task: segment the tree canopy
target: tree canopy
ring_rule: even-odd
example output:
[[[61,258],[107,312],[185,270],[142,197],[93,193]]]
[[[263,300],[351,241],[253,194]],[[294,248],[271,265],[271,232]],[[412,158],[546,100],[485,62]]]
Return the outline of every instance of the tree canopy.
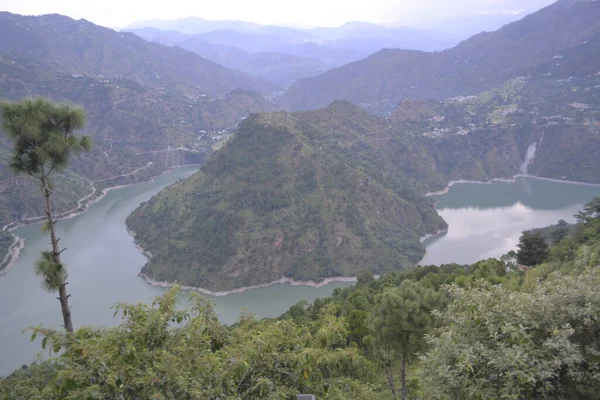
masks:
[[[544,237],[538,232],[524,232],[519,241],[518,245],[517,260],[521,265],[532,266],[542,263],[548,254],[548,245]]]
[[[67,168],[69,155],[91,150],[91,140],[86,136],[73,136],[74,131],[83,127],[86,121],[85,112],[80,108],[73,106],[61,104],[56,104],[44,98],[36,98],[14,103],[1,103],[3,128],[14,144],[14,152],[11,162],[11,166],[15,172],[28,174],[39,179],[45,179],[55,170]]]
[[[542,284],[532,293],[517,292],[482,281],[468,289],[451,286],[448,290],[453,301],[445,311],[437,313],[441,327],[426,337],[431,349],[421,357],[421,379],[426,398],[456,398],[467,399],[496,398],[501,399],[544,398],[585,398],[600,389],[598,357],[600,346],[597,340],[600,330],[597,317],[600,313],[599,270],[595,269],[578,276],[557,275]]]

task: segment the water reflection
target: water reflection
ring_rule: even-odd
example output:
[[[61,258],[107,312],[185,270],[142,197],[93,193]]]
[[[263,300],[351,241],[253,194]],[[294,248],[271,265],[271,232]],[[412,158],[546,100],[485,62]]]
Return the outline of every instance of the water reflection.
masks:
[[[435,196],[439,213],[449,225],[449,230],[445,235],[429,239],[424,242],[427,247],[427,254],[421,262],[422,265],[452,263],[468,264],[484,259],[500,256],[515,249],[522,231],[546,226],[557,223],[561,219],[574,223],[574,214],[581,209],[583,205],[600,194],[600,187],[554,182],[530,178],[519,178],[514,182],[494,182],[490,184],[456,184],[444,195]]]
[[[562,209],[574,205],[584,204],[600,194],[600,186],[583,185],[555,182],[540,179],[520,177],[513,182],[495,181],[488,184],[479,184],[463,183],[455,184],[447,194],[432,197],[438,202],[437,209],[449,209],[463,208],[468,205],[472,209],[484,209],[510,207],[518,203],[535,210],[553,210]]]

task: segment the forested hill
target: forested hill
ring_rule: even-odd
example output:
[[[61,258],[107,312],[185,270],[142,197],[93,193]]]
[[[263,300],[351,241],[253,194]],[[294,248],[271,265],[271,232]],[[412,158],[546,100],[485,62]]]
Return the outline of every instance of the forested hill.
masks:
[[[128,225],[136,234],[136,240],[154,255],[143,271],[153,279],[218,290],[268,283],[286,277],[302,280],[321,280],[328,277],[353,276],[366,269],[378,273],[399,269],[417,262],[425,253],[419,237],[446,228],[446,223],[435,212],[432,201],[419,195],[415,187],[400,169],[394,168],[384,147],[391,130],[389,124],[349,103],[339,101],[322,110],[294,114],[278,113],[255,115],[246,120],[229,143],[215,154],[199,173],[161,193],[135,211],[127,220]]]
[[[431,98],[441,100],[449,97],[474,94],[490,89],[516,74],[520,74],[522,69],[551,60],[561,50],[578,44],[600,30],[600,3],[596,1],[584,1],[562,0],[516,22],[510,24],[495,32],[479,34],[446,51],[433,53],[403,50],[383,50],[365,59],[327,72],[319,76],[299,81],[289,89],[281,100],[286,107],[293,110],[319,108],[336,99],[344,99],[377,111],[388,111],[404,98],[425,99]]]
[[[97,77],[128,79],[151,88],[173,86],[187,90],[189,94],[199,95],[204,94],[211,97],[224,95],[237,88],[250,89],[265,93],[276,90],[276,86],[240,72],[226,68],[192,53],[176,47],[170,47],[148,42],[131,33],[119,32],[99,26],[85,20],[74,20],[68,17],[56,14],[39,16],[23,16],[6,12],[0,12],[0,32],[2,32],[2,42],[0,46],[0,56],[26,66],[42,64],[49,69],[62,71],[71,74],[80,74]]]

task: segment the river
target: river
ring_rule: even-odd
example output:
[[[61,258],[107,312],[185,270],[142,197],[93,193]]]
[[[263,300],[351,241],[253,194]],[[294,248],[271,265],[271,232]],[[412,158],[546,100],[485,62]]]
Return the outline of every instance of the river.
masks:
[[[147,260],[136,248],[124,225],[125,218],[141,203],[148,200],[166,186],[195,172],[198,167],[183,167],[168,172],[152,181],[109,191],[105,197],[91,206],[88,212],[59,222],[57,228],[62,245],[68,248],[62,255],[70,273],[68,289],[71,294],[73,320],[76,327],[83,325],[108,326],[117,323],[110,308],[114,303],[149,301],[154,297],[164,293],[165,289],[149,285],[137,275]],[[0,276],[0,376],[6,375],[23,364],[33,362],[41,348],[39,341],[29,342],[29,334],[21,332],[28,327],[42,323],[46,327],[60,328],[62,319],[57,295],[44,292],[40,286],[40,279],[34,275],[33,266],[41,250],[49,248],[48,236],[41,233],[40,224],[26,226],[13,232],[25,240],[25,246],[12,269],[5,275]],[[291,306],[304,299],[310,301],[316,298],[329,296],[334,288],[347,286],[351,284],[339,282],[319,288],[281,284],[222,297],[211,297],[221,321],[228,324],[235,322],[244,306],[259,317],[274,317],[283,313]]]
[[[447,263],[469,264],[485,259],[499,257],[511,250],[515,250],[522,231],[556,224],[561,219],[570,222],[575,222],[574,214],[581,210],[583,205],[595,197],[600,196],[600,186],[568,183],[532,178],[519,177],[514,182],[496,181],[487,184],[469,183],[457,183],[445,194],[432,196],[437,202],[436,207],[439,213],[449,225],[447,234],[426,240],[427,252],[420,265],[439,265]]]
[[[88,212],[59,222],[57,226],[62,245],[68,246],[63,256],[71,274],[69,288],[75,325],[109,326],[117,323],[110,308],[114,303],[148,301],[164,292],[163,288],[149,285],[137,275],[146,260],[136,248],[124,225],[125,218],[142,202],[147,200],[168,185],[193,173],[197,167],[183,167],[171,171],[152,181],[110,191],[105,197],[91,206]],[[470,263],[483,258],[498,256],[515,247],[521,230],[555,223],[560,219],[572,221],[572,216],[585,203],[600,194],[600,187],[559,183],[520,177],[513,183],[497,182],[490,184],[456,184],[447,194],[436,196],[440,213],[450,225],[449,234],[427,241],[428,251],[422,264],[440,264],[446,262]],[[14,232],[26,240],[25,246],[12,270],[0,277],[0,375],[6,375],[23,364],[33,361],[40,350],[39,342],[30,342],[28,333],[21,333],[24,328],[42,323],[48,327],[59,328],[62,320],[58,301],[53,294],[42,291],[39,278],[33,274],[33,265],[41,250],[49,247],[47,235],[41,234],[40,225],[29,225]],[[231,323],[236,320],[242,307],[247,307],[259,317],[276,317],[301,300],[312,300],[330,295],[333,289],[351,284],[339,282],[319,288],[281,284],[222,297],[212,297],[216,311],[223,323]]]

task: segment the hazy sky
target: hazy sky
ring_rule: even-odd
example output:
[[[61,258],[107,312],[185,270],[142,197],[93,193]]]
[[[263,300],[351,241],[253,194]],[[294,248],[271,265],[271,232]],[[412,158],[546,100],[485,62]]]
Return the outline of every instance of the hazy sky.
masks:
[[[429,25],[433,20],[462,14],[485,13],[510,13],[531,12],[554,2],[556,0],[291,0],[104,0],[0,0],[0,10],[21,14],[34,15],[53,13],[63,14],[77,19],[84,18],[98,24],[114,27],[123,27],[137,20],[146,19],[171,19],[192,16],[196,16],[212,20],[233,19],[269,24],[306,25],[315,26],[337,26],[349,21],[365,21],[385,24],[419,26]]]

